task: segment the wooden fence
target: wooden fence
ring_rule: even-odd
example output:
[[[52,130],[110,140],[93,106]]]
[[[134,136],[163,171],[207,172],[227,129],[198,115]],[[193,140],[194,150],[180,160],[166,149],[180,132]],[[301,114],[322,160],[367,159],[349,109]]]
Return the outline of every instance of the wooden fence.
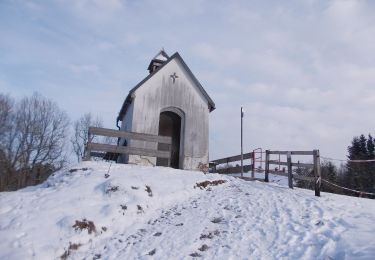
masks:
[[[320,197],[321,178],[320,159],[319,150],[307,151],[272,151],[266,150],[265,167],[265,182],[269,182],[269,173],[280,175],[288,177],[288,184],[289,188],[293,188],[293,178],[296,179],[308,181],[314,181],[315,185],[315,195]],[[311,168],[314,173],[314,177],[300,176],[292,173],[292,168],[294,167]],[[306,163],[292,162],[292,155],[312,156],[313,163]],[[280,155],[286,155],[286,161],[274,160],[270,160],[270,155]],[[270,165],[279,165],[278,170],[273,171],[270,169]],[[287,167],[287,172],[283,171],[280,171],[280,165]]]
[[[215,172],[223,174],[238,173],[242,172],[241,171],[241,166],[232,166],[230,167],[229,163],[239,161],[241,160],[241,155],[235,155],[237,156],[233,156],[215,160],[211,161],[210,164],[212,171]],[[247,165],[243,165],[243,170],[244,172],[248,172],[253,169],[253,164],[249,164]],[[253,159],[253,153],[251,152],[243,154],[243,160]],[[227,164],[222,168],[216,167],[223,164]]]
[[[147,156],[160,158],[164,158],[168,159],[168,166],[170,166],[171,150],[172,138],[167,136],[162,136],[147,134],[123,131],[104,128],[94,127],[89,127],[88,134],[88,138],[89,142],[87,144],[85,154],[85,159],[90,160],[91,156],[97,156],[101,152],[117,154],[138,155],[143,156]],[[168,150],[160,150],[156,149],[140,148],[128,146],[123,146],[107,144],[99,143],[92,142],[92,135],[96,135],[109,137],[124,138],[128,140],[136,140],[157,143],[168,144]]]
[[[279,175],[288,177],[288,186],[293,189],[293,179],[314,182],[316,196],[320,196],[321,178],[320,159],[319,150],[307,151],[275,151],[265,150],[265,176],[264,181],[269,183],[269,174]],[[228,163],[242,160],[240,155],[233,156],[211,161],[210,166],[212,172],[224,174],[241,173],[241,166],[234,166],[230,167]],[[251,159],[251,163],[247,165],[244,165],[244,172],[252,171],[252,177],[248,179],[256,179],[254,176],[255,149],[254,152],[243,154],[243,159]],[[293,174],[293,167],[309,168],[314,173],[314,177],[304,176]],[[292,161],[292,156],[312,156],[313,163],[300,163],[299,161],[295,162]],[[278,160],[271,160],[271,155],[278,155]],[[269,165],[277,165],[276,169],[272,170]],[[286,161],[280,160],[281,156],[286,156]],[[218,166],[226,163],[226,167],[218,168]],[[281,166],[285,166],[282,171]],[[262,157],[260,157],[262,163]]]

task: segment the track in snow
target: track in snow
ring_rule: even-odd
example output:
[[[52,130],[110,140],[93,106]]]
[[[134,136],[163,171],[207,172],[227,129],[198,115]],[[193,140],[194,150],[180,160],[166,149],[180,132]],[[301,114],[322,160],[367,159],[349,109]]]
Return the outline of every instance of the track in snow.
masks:
[[[346,257],[360,257],[364,249],[357,252],[346,245],[346,238],[341,237],[344,232],[350,231],[351,225],[345,221],[345,216],[332,216],[330,210],[345,205],[329,205],[331,200],[313,197],[312,191],[301,191],[297,192],[283,187],[269,185],[265,188],[263,183],[250,183],[239,181],[222,187],[215,187],[206,191],[202,195],[176,205],[165,211],[158,217],[124,232],[116,234],[102,246],[91,251],[89,255],[108,259],[179,259],[184,258],[189,259],[193,257],[211,259],[339,259]],[[367,249],[375,253],[374,244]],[[327,206],[326,211],[321,209]]]

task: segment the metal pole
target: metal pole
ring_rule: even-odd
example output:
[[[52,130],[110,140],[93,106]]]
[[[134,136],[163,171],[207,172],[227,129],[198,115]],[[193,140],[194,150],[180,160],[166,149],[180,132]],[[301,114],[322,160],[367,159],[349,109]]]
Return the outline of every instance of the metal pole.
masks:
[[[243,107],[241,107],[241,177],[243,177]]]

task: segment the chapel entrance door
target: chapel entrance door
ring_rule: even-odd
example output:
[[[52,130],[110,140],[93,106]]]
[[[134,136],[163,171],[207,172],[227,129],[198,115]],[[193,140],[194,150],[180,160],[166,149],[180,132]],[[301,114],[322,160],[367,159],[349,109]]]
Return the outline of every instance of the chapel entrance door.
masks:
[[[171,159],[170,166],[177,169],[179,168],[180,158],[180,149],[181,121],[181,117],[175,113],[170,111],[160,112],[159,126],[159,130],[158,135],[163,136],[168,136],[172,137],[171,155]],[[168,159],[162,158],[157,158],[157,166],[168,166]],[[166,150],[169,146],[166,144],[158,144],[158,150]]]

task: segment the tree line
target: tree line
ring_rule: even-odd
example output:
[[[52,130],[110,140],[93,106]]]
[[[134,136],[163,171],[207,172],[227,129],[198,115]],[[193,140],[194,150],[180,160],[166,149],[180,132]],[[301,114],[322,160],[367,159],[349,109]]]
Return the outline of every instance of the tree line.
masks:
[[[64,167],[67,163],[70,155],[73,153],[79,162],[84,154],[84,147],[87,142],[88,137],[87,132],[89,126],[102,126],[102,120],[99,118],[94,118],[89,112],[76,121],[72,123],[66,113],[59,108],[57,104],[39,94],[34,94],[30,97],[25,97],[17,101],[8,95],[0,94],[0,191],[4,191],[15,190],[26,186],[38,184],[44,181],[51,173]]]
[[[370,160],[375,160],[375,141],[371,134],[366,135],[362,134],[354,137],[347,149],[348,154],[346,162],[343,162],[339,165],[334,164],[333,161],[325,160],[321,160],[321,173],[322,179],[329,181],[329,183],[323,181],[321,189],[322,191],[353,196],[358,196],[362,197],[375,198],[375,196],[343,189],[335,186],[330,183],[353,190],[369,193],[375,193],[375,162],[369,161]],[[314,173],[310,170],[305,168],[297,168],[295,171],[296,174],[313,177]],[[296,187],[314,189],[314,183],[305,181],[296,181]]]

